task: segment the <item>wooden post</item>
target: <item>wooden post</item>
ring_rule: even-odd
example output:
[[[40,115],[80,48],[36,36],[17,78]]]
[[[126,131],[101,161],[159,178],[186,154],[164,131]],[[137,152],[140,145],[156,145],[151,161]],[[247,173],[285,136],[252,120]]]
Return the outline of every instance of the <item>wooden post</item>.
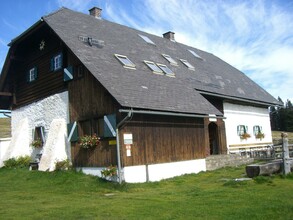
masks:
[[[288,134],[286,133],[282,133],[281,135],[282,139],[283,155],[283,174],[286,175],[290,173],[290,159],[289,155],[288,140]]]

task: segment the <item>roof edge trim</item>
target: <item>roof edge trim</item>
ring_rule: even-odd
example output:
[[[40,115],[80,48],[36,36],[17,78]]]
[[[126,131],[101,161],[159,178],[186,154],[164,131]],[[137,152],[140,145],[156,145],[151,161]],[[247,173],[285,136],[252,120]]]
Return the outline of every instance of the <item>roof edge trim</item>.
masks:
[[[122,113],[127,113],[131,112],[137,114],[143,114],[158,115],[171,116],[186,117],[203,118],[213,118],[226,119],[226,117],[213,115],[206,115],[196,114],[178,113],[173,112],[159,111],[142,110],[124,109],[119,109],[119,112]]]
[[[216,97],[225,98],[231,99],[231,100],[247,102],[255,104],[257,104],[266,106],[270,107],[268,106],[283,106],[280,104],[267,102],[257,101],[249,99],[240,98],[226,95],[219,94],[217,93],[213,93],[201,90],[196,89],[200,94],[204,95],[208,95]]]

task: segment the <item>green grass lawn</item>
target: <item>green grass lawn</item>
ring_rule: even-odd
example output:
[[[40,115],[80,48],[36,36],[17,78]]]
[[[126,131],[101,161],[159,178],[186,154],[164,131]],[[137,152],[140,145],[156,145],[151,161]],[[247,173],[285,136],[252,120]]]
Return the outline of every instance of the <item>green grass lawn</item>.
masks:
[[[12,137],[11,136],[11,128],[10,124],[11,122],[10,118],[0,118],[0,138]]]
[[[0,219],[7,219],[234,219],[293,219],[293,175],[283,178],[279,176],[269,177],[259,177],[254,180],[239,182],[234,181],[235,178],[240,178],[244,176],[245,166],[236,168],[227,168],[195,175],[187,175],[159,182],[139,184],[123,184],[109,183],[92,176],[87,176],[73,171],[46,173],[48,172],[29,171],[25,169],[0,169],[0,191],[1,195],[0,206]]]

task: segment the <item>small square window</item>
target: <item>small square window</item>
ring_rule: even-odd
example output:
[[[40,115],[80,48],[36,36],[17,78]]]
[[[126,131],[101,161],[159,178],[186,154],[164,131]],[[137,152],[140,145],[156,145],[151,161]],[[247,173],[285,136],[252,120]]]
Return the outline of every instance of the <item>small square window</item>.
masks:
[[[171,57],[170,56],[166,54],[162,54],[163,57],[169,61],[171,65],[178,66],[177,62]]]
[[[152,40],[151,41],[149,37],[142,35],[138,34],[139,36],[149,44],[151,44],[155,45],[155,44]]]
[[[191,65],[187,60],[181,59],[179,60],[187,67],[189,68],[187,69],[194,70],[195,70],[194,66]]]
[[[27,74],[27,82],[32,82],[36,80],[37,78],[37,69],[38,68],[34,67],[30,69]]]
[[[127,58],[127,56],[116,54],[114,54],[117,59],[123,64],[123,67],[133,69],[135,69],[135,65],[132,61]]]
[[[56,71],[62,68],[63,62],[63,58],[62,53],[60,53],[58,54],[52,58],[51,59],[50,66],[50,70],[52,71]]]
[[[248,131],[248,126],[242,125],[238,125],[237,128],[237,132],[239,136],[240,136],[247,133]]]
[[[254,135],[258,135],[258,134],[262,133],[262,127],[258,125],[257,125],[253,127]]]
[[[175,77],[175,75],[172,71],[172,70],[169,69],[166,65],[162,64],[157,64],[160,68],[161,69],[162,69],[164,73],[168,76],[173,77]]]
[[[148,61],[144,61],[145,64],[155,73],[159,74],[163,74],[163,72],[154,62]]]

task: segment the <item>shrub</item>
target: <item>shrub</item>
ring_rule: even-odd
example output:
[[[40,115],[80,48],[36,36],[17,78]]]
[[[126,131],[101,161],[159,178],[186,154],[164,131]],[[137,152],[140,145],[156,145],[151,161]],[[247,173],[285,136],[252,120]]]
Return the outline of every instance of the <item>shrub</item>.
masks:
[[[15,158],[11,158],[5,161],[4,162],[4,166],[8,168],[20,168],[29,167],[29,165],[31,161],[31,157],[29,156],[22,156]]]
[[[111,165],[111,166],[108,167],[101,171],[102,176],[106,178],[108,177],[112,177],[117,175],[117,169],[116,167]]]
[[[65,170],[69,170],[71,167],[71,162],[67,159],[65,160],[56,162],[55,165],[55,170],[58,171]]]

